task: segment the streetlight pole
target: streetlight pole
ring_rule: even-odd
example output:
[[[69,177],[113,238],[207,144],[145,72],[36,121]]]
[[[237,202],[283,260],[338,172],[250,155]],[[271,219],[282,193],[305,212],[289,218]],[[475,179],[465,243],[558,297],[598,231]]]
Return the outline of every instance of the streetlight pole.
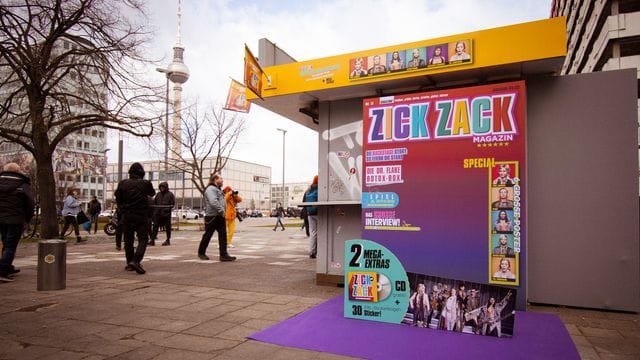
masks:
[[[104,156],[103,161],[104,166],[103,167],[103,203],[106,210],[106,201],[107,197],[106,192],[106,186],[108,177],[107,170],[107,163],[108,165],[107,158],[107,152],[111,150],[110,148],[106,148],[103,152]]]
[[[282,132],[283,136],[283,149],[282,162],[283,160],[282,167],[282,206],[284,209],[285,203],[285,137],[287,130],[277,128],[277,130]]]
[[[165,108],[165,137],[164,160],[164,165],[165,181],[168,177],[168,160],[169,138],[169,77],[170,73],[169,73],[168,69],[161,68],[157,67],[155,70],[166,75],[166,79]]]

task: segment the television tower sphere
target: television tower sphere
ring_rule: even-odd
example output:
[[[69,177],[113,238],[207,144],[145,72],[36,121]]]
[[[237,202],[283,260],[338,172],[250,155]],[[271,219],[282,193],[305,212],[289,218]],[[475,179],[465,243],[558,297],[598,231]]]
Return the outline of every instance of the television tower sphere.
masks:
[[[168,77],[171,82],[181,84],[185,83],[189,78],[189,71],[188,67],[184,64],[183,60],[183,56],[184,48],[178,45],[173,48],[174,50],[174,55],[173,62],[168,65],[167,69]]]

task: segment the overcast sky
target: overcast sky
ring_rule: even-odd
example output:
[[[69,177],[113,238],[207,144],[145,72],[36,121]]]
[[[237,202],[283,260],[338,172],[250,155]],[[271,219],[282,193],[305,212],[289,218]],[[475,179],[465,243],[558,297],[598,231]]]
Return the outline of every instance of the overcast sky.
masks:
[[[284,0],[182,0],[182,43],[185,48],[185,63],[190,70],[190,79],[183,86],[183,99],[209,103],[221,104],[225,101],[231,77],[243,81],[243,59],[245,42],[258,57],[258,39],[268,38],[298,61],[318,58],[444,36],[548,18],[551,0],[475,0],[436,1],[432,0],[353,1],[343,0],[304,1]],[[318,170],[318,133],[253,104],[250,113],[246,115],[248,128],[230,157],[272,167],[272,182],[280,182],[282,175],[282,134],[277,128],[287,129],[285,163],[285,182],[310,182]],[[146,46],[150,57],[164,60],[156,65],[165,67],[171,62],[172,48],[176,41],[176,22],[177,0],[149,0],[149,17],[155,33],[154,41]],[[125,136],[124,161],[131,161],[154,159],[153,155],[146,151],[143,141]],[[117,136],[110,136],[107,148],[117,149]],[[109,153],[109,163],[117,160],[117,150]],[[157,85],[163,85],[165,80],[162,74],[157,73]]]

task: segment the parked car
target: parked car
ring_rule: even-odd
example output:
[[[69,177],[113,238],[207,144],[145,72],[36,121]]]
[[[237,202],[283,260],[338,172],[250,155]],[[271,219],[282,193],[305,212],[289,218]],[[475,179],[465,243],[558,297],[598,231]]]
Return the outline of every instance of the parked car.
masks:
[[[99,217],[112,217],[114,212],[115,211],[109,210],[105,210],[99,213]]]
[[[249,212],[249,216],[253,218],[258,217],[263,217],[263,213],[258,210],[253,210]]]
[[[179,209],[181,210],[176,210],[172,211],[172,217],[174,217],[187,220],[196,220],[202,217],[201,216],[196,210],[188,209]]]
[[[301,212],[302,210],[301,208],[293,207],[288,207],[286,210],[286,216],[289,217],[300,217]]]

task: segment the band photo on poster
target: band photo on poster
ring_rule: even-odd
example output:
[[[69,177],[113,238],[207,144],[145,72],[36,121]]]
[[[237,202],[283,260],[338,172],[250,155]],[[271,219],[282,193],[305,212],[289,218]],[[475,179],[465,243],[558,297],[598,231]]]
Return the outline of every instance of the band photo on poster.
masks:
[[[502,287],[437,277],[408,272],[407,275],[411,291],[408,308],[402,321],[403,324],[421,328],[427,328],[435,330],[449,331],[502,338],[511,338],[514,333],[516,290]]]

